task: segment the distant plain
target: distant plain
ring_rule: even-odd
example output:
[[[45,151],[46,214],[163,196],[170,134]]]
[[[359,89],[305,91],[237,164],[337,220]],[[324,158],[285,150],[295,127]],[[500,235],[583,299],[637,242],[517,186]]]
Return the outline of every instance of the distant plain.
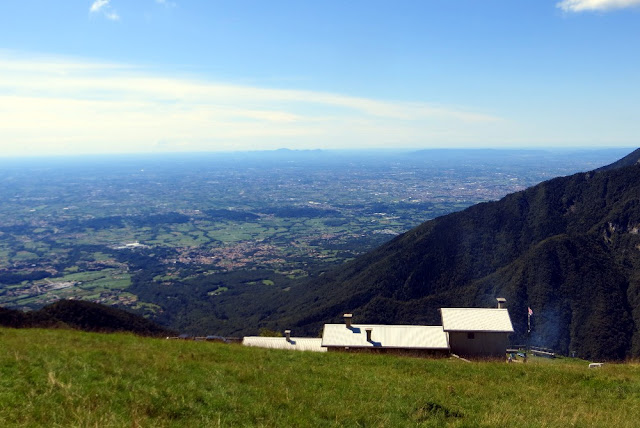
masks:
[[[387,151],[288,151],[166,156],[121,156],[4,160],[0,172],[0,306],[34,309],[62,298],[77,298],[122,306],[154,318],[163,313],[163,322],[179,328],[182,324],[170,316],[181,300],[218,296],[240,286],[279,287],[285,291],[292,283],[340,264],[427,220],[524,189],[546,179],[602,166],[628,153],[628,149],[595,150],[465,150]],[[171,300],[147,292],[151,286],[179,287],[181,295]],[[198,284],[198,294],[189,297],[188,289]]]

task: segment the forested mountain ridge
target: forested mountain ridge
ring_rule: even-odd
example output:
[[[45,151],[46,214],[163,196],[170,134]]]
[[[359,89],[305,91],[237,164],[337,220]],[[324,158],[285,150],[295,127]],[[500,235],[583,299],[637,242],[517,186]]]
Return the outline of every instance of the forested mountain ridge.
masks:
[[[0,307],[0,326],[15,328],[60,328],[81,330],[91,332],[109,333],[116,332],[128,332],[144,336],[160,336],[175,335],[176,333],[138,315],[116,308],[92,302],[75,300],[62,300],[35,311],[25,312]]]
[[[640,355],[640,188],[640,149],[623,159],[602,169],[549,180],[526,190],[508,195],[499,201],[483,203],[424,223],[371,252],[301,287],[292,289],[286,303],[268,316],[274,326],[292,328],[310,333],[318,330],[323,323],[335,320],[344,312],[354,312],[359,322],[402,323],[439,323],[438,307],[447,306],[492,306],[497,296],[506,297],[516,332],[512,340],[547,346],[564,353],[575,352],[581,357],[616,359]],[[527,307],[534,310],[531,335],[527,336]]]

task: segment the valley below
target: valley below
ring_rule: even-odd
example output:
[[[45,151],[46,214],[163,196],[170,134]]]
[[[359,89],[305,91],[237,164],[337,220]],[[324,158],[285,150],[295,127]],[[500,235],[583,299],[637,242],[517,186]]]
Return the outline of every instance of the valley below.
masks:
[[[287,300],[292,286],[299,294],[306,284],[425,221],[522,190],[550,178],[599,167],[626,154],[629,150],[615,149],[597,151],[457,150],[430,150],[419,152],[368,152],[286,151],[171,157],[138,156],[41,160],[28,158],[0,169],[0,216],[0,306],[31,310],[62,299],[81,299],[127,308],[172,328],[192,334],[239,334],[257,331],[274,307]]]

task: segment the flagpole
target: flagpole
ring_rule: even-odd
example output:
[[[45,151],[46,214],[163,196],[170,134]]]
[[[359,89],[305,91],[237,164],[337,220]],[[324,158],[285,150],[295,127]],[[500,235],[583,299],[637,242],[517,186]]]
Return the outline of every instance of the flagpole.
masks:
[[[527,340],[527,351],[529,351],[530,345],[530,341],[531,325],[530,320],[533,313],[533,312],[530,306],[529,305],[527,309],[528,321]]]

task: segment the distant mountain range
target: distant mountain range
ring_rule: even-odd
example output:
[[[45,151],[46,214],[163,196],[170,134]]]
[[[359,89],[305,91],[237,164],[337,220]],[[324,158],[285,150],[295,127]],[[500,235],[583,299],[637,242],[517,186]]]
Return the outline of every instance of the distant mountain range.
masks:
[[[262,315],[261,324],[274,328],[293,328],[296,333],[316,334],[324,323],[338,321],[343,312],[353,312],[357,322],[378,323],[438,324],[440,307],[486,307],[494,305],[496,297],[505,297],[516,332],[511,341],[549,347],[559,352],[594,359],[619,359],[640,355],[640,148],[617,162],[594,171],[550,180],[497,201],[479,204],[462,211],[428,221],[349,263],[289,291],[285,301]],[[527,309],[532,308],[531,333],[527,333]]]

